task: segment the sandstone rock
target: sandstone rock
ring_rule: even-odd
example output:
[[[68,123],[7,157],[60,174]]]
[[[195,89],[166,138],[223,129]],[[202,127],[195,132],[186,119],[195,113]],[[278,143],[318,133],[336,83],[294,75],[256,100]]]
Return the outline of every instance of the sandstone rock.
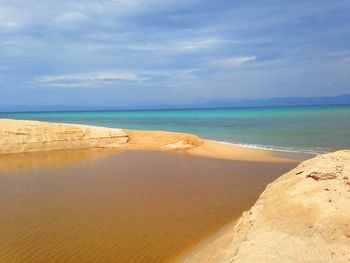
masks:
[[[0,154],[10,153],[29,152],[53,150],[63,149],[82,148],[118,147],[118,145],[126,143],[128,139],[127,133],[120,129],[106,128],[82,125],[64,124],[51,123],[35,121],[12,120],[4,119],[0,119]]]
[[[298,167],[282,176],[269,185],[249,212],[245,212],[235,226],[224,235],[223,240],[231,239],[230,243],[223,248],[220,241],[213,242],[213,247],[206,248],[189,258],[184,262],[202,262],[247,263],[264,262],[273,263],[288,262],[293,263],[297,262],[310,263],[350,262],[350,195],[349,186],[344,181],[343,176],[335,176],[339,171],[346,177],[350,177],[350,150],[344,150],[333,153],[321,155],[302,163]],[[204,250],[211,251],[209,255]],[[305,173],[298,173],[302,169]],[[302,174],[312,175],[306,177]]]

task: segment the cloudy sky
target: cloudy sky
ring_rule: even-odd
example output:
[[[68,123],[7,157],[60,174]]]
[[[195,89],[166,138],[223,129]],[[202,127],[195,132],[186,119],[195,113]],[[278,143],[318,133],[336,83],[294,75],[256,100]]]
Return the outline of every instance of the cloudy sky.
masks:
[[[58,105],[132,107],[136,105],[185,104],[223,99],[260,98],[287,96],[330,96],[350,93],[350,0],[331,1],[327,0],[260,1],[228,0],[182,0],[77,0],[73,1],[59,0],[0,0],[0,106],[9,107],[14,105],[39,106]]]

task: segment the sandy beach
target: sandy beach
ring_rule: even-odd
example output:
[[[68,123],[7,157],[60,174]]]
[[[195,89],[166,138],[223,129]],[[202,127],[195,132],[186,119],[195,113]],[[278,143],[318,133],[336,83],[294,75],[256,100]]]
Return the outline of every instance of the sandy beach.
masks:
[[[271,151],[224,144],[212,141],[204,140],[192,134],[158,131],[126,130],[83,125],[63,124],[34,121],[2,119],[0,119],[0,154],[21,153],[71,149],[112,148],[118,150],[140,150],[175,151],[194,155],[220,159],[265,162],[293,162],[288,158],[279,156],[276,152]]]
[[[6,212],[1,223],[3,230],[0,239],[2,250],[0,257],[1,261],[12,262],[22,259],[57,262],[74,258],[86,262],[94,262],[102,258],[108,262],[175,262],[270,262],[349,262],[350,237],[349,212],[348,208],[350,197],[350,152],[346,150],[318,156],[300,164],[286,155],[271,151],[248,148],[205,140],[191,134],[156,131],[141,131],[116,129],[81,125],[0,119],[0,170],[2,210]],[[126,240],[125,245],[118,244],[121,236]]]
[[[323,263],[350,263],[350,1],[290,0],[284,1],[204,0],[200,1],[122,0],[82,0],[76,1],[0,0],[0,263]]]

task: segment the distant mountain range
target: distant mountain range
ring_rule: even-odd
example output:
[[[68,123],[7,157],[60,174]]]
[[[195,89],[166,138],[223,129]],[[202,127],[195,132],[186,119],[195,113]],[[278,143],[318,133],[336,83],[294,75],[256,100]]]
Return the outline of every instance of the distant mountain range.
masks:
[[[350,104],[350,94],[345,94],[340,96],[326,97],[279,97],[263,99],[254,99],[256,100],[248,99],[244,99],[220,100],[210,101],[205,103],[190,105],[196,107],[203,107],[208,108],[215,107],[257,107],[280,106],[301,106],[306,105],[304,106],[327,105],[333,105]]]
[[[225,99],[208,101],[199,103],[187,104],[170,104],[148,105],[131,105],[128,107],[123,107],[113,106],[109,107],[95,106],[60,105],[50,106],[28,106],[22,105],[0,106],[0,112],[9,112],[32,111],[85,111],[108,110],[129,110],[136,109],[134,110],[151,109],[178,109],[209,108],[221,108],[244,107],[260,107],[283,106],[301,106],[330,105],[343,105],[350,104],[350,93],[338,96],[316,97],[279,97],[263,99]]]

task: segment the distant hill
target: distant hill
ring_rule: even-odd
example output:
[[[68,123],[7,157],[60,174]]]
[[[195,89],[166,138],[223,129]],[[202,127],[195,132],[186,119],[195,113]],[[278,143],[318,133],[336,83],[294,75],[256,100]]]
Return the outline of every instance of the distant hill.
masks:
[[[350,94],[343,94],[345,95],[330,97],[278,97],[272,98],[251,100],[251,99],[236,100],[234,99],[209,101],[205,103],[199,104],[194,104],[190,107],[203,107],[207,108],[216,107],[254,107],[277,106],[295,106],[310,105],[308,106],[317,105],[333,105],[350,104]]]
[[[188,109],[197,108],[220,108],[243,107],[258,107],[281,106],[298,106],[307,105],[311,106],[320,105],[341,105],[350,104],[350,93],[338,96],[318,97],[279,97],[263,99],[225,99],[208,101],[190,104],[169,104],[147,105],[131,105],[127,107],[113,106],[108,107],[102,106],[84,105],[62,105],[40,106],[28,106],[22,105],[0,106],[0,112],[5,112],[36,111],[80,111],[113,110],[129,110],[136,109],[134,110],[149,109],[180,109],[184,108]]]

